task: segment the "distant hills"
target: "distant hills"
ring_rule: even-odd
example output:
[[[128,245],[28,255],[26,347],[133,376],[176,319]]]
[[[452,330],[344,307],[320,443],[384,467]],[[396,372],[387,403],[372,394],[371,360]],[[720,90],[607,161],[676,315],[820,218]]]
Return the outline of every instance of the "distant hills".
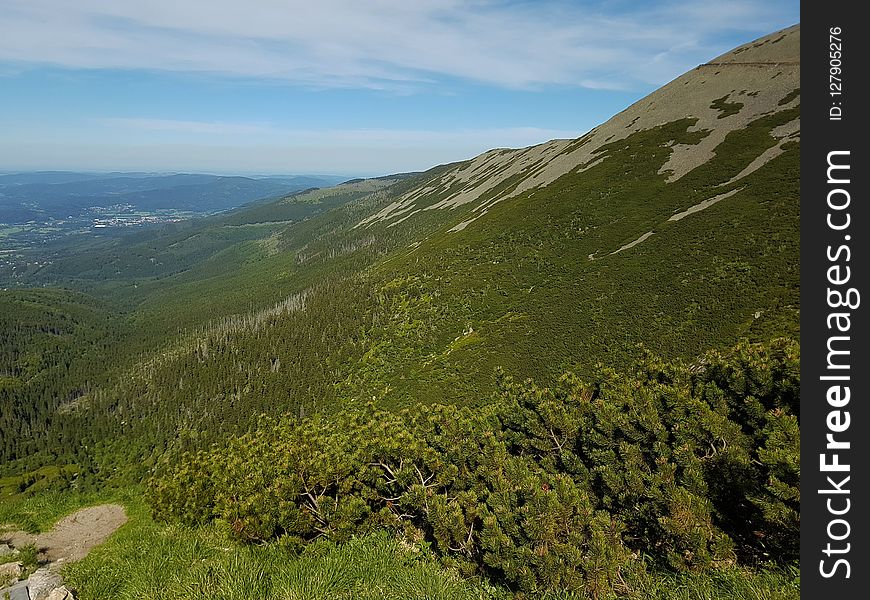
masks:
[[[251,201],[280,195],[313,187],[327,187],[340,182],[344,178],[333,176],[304,176],[258,178],[201,174],[108,173],[102,174],[51,171],[0,175],[0,223],[22,223],[33,220],[62,219],[77,215],[91,207],[104,208],[117,205],[130,205],[134,210],[147,212],[163,209],[171,209],[206,214],[227,210]]]

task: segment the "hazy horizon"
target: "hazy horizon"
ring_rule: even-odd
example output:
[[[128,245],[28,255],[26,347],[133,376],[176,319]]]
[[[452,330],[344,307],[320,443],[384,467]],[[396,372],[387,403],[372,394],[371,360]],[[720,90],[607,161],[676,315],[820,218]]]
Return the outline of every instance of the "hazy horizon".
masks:
[[[102,175],[110,175],[165,176],[176,175],[210,175],[222,177],[273,178],[316,177],[328,177],[335,178],[346,177],[353,178],[357,177],[368,178],[390,175],[392,173],[374,174],[345,173],[340,171],[326,172],[288,172],[282,173],[274,172],[225,171],[191,170],[123,170],[101,168],[85,169],[51,168],[27,169],[8,169],[0,166],[0,176],[45,173],[65,173],[104,176]]]

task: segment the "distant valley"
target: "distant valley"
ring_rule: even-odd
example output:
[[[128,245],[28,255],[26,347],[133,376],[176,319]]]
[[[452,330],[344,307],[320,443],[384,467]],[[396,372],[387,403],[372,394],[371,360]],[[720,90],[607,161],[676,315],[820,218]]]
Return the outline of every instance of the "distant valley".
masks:
[[[24,244],[54,237],[58,234],[108,227],[123,227],[175,221],[193,216],[204,216],[235,208],[245,203],[310,188],[329,187],[347,178],[336,176],[301,176],[257,178],[200,174],[147,174],[133,173],[93,174],[69,172],[37,172],[0,175],[0,239],[7,240],[6,244]]]
[[[311,176],[259,177],[224,176],[205,174],[93,173],[47,171],[0,175],[0,273],[11,276],[13,270],[41,267],[48,263],[59,248],[66,246],[65,238],[72,234],[84,234],[97,239],[115,237],[146,226],[175,223],[220,213],[255,201],[277,197],[307,189],[328,187],[344,181],[345,177],[328,175]]]

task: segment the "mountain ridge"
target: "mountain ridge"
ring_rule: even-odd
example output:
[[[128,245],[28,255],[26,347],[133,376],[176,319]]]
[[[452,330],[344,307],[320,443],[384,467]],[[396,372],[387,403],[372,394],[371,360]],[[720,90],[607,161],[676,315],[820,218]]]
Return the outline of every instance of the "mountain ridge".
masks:
[[[695,116],[698,120],[688,130],[699,131],[710,125],[710,133],[696,144],[676,145],[671,160],[662,167],[661,172],[669,171],[669,181],[674,181],[712,158],[712,151],[730,132],[744,127],[752,120],[759,117],[774,97],[777,102],[788,98],[788,94],[799,87],[799,60],[800,26],[795,25],[741,46],[689,71],[625,109],[606,122],[578,138],[553,140],[521,149],[493,149],[462,163],[460,167],[407,193],[357,225],[363,226],[382,221],[396,225],[421,211],[457,207],[478,201],[473,210],[479,219],[491,204],[540,188],[573,171],[585,171],[607,157],[594,156],[604,144],[679,118]],[[734,93],[742,99],[739,109],[727,114],[715,106],[718,99],[723,103]],[[716,71],[707,79],[705,72],[722,65],[741,68],[739,84],[734,81],[735,72],[719,78]],[[782,141],[749,169],[739,175],[744,176],[781,152]],[[779,140],[790,140],[800,124],[798,119],[780,129]],[[518,175],[516,183],[490,198],[484,198],[485,194]],[[428,205],[421,202],[426,196],[446,190],[451,192],[447,197]],[[708,105],[711,87],[725,94]],[[780,106],[784,109],[795,104],[796,96]],[[462,231],[471,221],[464,221],[453,230]],[[765,79],[782,77],[774,86]],[[674,95],[679,95],[681,102],[672,102]],[[709,82],[703,94],[696,93]]]

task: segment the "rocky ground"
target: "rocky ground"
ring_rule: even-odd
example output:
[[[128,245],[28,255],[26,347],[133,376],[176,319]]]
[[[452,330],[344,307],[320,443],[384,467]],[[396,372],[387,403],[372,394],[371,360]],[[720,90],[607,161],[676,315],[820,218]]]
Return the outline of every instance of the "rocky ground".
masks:
[[[67,563],[80,560],[94,547],[106,540],[111,534],[128,520],[123,506],[113,504],[106,504],[82,509],[62,519],[50,531],[38,534],[32,534],[20,531],[0,531],[0,560],[13,556],[13,561],[0,564],[0,586],[13,584],[0,589],[0,598],[12,600],[70,600],[75,595],[63,585],[60,570]],[[14,560],[20,548],[33,545],[37,551],[38,568],[26,579],[18,581],[24,571],[24,565]]]

